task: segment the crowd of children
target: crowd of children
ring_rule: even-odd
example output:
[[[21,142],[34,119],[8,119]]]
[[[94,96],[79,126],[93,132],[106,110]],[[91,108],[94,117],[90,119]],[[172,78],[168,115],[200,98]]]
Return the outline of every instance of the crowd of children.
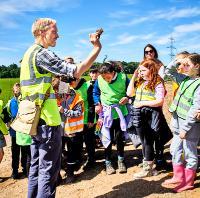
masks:
[[[95,133],[98,125],[98,134],[104,148],[105,158],[105,166],[107,175],[116,173],[113,163],[112,152],[112,145],[116,145],[117,149],[117,161],[119,173],[126,173],[127,169],[124,154],[124,150],[125,142],[128,137],[128,128],[134,128],[134,133],[138,136],[142,146],[142,153],[143,157],[141,166],[142,170],[134,174],[134,179],[158,175],[158,166],[164,166],[166,162],[163,155],[164,149],[164,145],[172,138],[170,149],[172,157],[173,177],[165,181],[163,185],[175,184],[174,192],[180,192],[194,188],[194,182],[198,165],[197,149],[200,136],[200,55],[195,53],[191,54],[187,52],[179,53],[173,61],[165,68],[158,58],[158,54],[154,46],[148,44],[144,49],[144,59],[135,71],[130,81],[117,62],[112,61],[103,63],[99,68],[93,66],[89,72],[91,80],[87,81],[83,78],[70,80],[68,85],[58,77],[54,78],[52,84],[56,94],[58,106],[62,120],[61,135],[62,133],[62,164],[61,168],[65,170],[65,177],[64,182],[68,184],[74,182],[76,178],[74,172],[78,170],[83,165],[83,170],[88,171],[95,167],[96,162],[95,151],[96,138]],[[27,177],[30,164],[30,152],[31,136],[17,132],[10,128],[12,159],[12,175],[13,179],[19,179],[19,172],[18,174],[20,152],[21,150],[21,163],[23,174]],[[168,76],[173,81],[174,91],[174,98],[169,110],[172,114],[171,123],[169,128],[162,110],[164,99],[167,94],[164,81],[164,76]],[[13,97],[6,106],[11,118],[11,122],[16,117],[20,100],[20,84],[16,83],[13,87]],[[8,131],[3,121],[3,117],[0,117],[0,163],[3,157],[3,148],[6,144],[4,136]],[[85,143],[87,159],[84,165],[83,164],[83,143]],[[131,112],[128,122],[126,118],[129,113],[127,104],[131,105]],[[72,57],[67,57],[65,60],[74,63]],[[3,104],[0,100],[1,113],[3,109]]]

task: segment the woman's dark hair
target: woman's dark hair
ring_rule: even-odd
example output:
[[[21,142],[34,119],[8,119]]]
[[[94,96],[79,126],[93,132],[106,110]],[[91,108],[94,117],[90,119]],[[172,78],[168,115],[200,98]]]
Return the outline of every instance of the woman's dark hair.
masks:
[[[116,72],[118,73],[122,71],[122,67],[118,62],[112,61],[108,61],[110,62],[105,62],[100,66],[98,70],[100,74],[104,74],[109,73]]]
[[[157,59],[158,57],[158,53],[156,49],[153,45],[149,44],[147,44],[144,48],[144,60],[145,58],[145,50],[148,46],[149,47],[154,51],[155,55],[155,57],[153,58]]]

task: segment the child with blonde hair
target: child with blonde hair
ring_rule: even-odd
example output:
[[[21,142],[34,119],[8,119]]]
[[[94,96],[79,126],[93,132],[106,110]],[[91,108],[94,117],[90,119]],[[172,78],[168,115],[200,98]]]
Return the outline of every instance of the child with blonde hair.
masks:
[[[189,52],[185,51],[181,52],[176,55],[176,59],[179,60],[176,64],[177,64],[177,68],[176,69],[178,73],[184,74],[186,69],[185,67],[184,60],[186,58],[190,55]],[[179,87],[179,84],[175,81],[172,82],[173,97],[175,97],[177,91]]]
[[[180,84],[178,91],[170,107],[170,112],[172,112],[171,127],[174,136],[170,147],[170,151],[172,155],[173,171],[173,177],[163,183],[168,184],[178,184],[174,189],[175,192],[180,192],[194,188],[194,178],[195,178],[198,161],[197,150],[197,146],[200,136],[200,123],[197,117],[197,113],[200,109],[200,77],[200,54],[192,54],[187,57],[184,61],[185,66],[185,74],[181,74],[176,71],[175,62],[176,64],[179,60],[177,59],[172,63],[167,66],[166,70],[166,74],[174,80]],[[181,154],[184,153],[184,155]]]

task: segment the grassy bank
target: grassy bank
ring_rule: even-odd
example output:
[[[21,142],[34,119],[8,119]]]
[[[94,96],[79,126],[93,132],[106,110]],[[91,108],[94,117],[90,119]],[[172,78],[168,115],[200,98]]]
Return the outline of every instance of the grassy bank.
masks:
[[[12,97],[12,88],[14,84],[14,83],[19,82],[19,78],[6,78],[4,79],[0,79],[0,87],[2,90],[2,92],[0,96],[0,99],[4,101],[4,104],[6,104],[8,100]]]

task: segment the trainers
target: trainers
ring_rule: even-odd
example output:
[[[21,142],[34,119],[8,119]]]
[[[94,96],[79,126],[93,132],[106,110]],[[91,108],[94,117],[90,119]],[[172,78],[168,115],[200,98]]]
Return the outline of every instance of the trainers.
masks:
[[[118,165],[119,173],[126,173],[127,171],[126,165],[125,164],[123,160],[118,160]]]
[[[0,178],[0,183],[2,183],[4,181],[3,178]]]
[[[143,169],[139,172],[134,174],[134,178],[142,178],[147,177],[154,176],[158,175],[157,169],[156,171],[153,167],[154,164],[152,163],[153,164],[149,164],[145,162],[143,164]]]
[[[140,163],[138,166],[138,168],[142,168],[143,167],[143,163]]]
[[[106,164],[106,171],[107,175],[115,174],[116,172],[116,171],[113,167],[111,163],[107,163],[109,164]]]

